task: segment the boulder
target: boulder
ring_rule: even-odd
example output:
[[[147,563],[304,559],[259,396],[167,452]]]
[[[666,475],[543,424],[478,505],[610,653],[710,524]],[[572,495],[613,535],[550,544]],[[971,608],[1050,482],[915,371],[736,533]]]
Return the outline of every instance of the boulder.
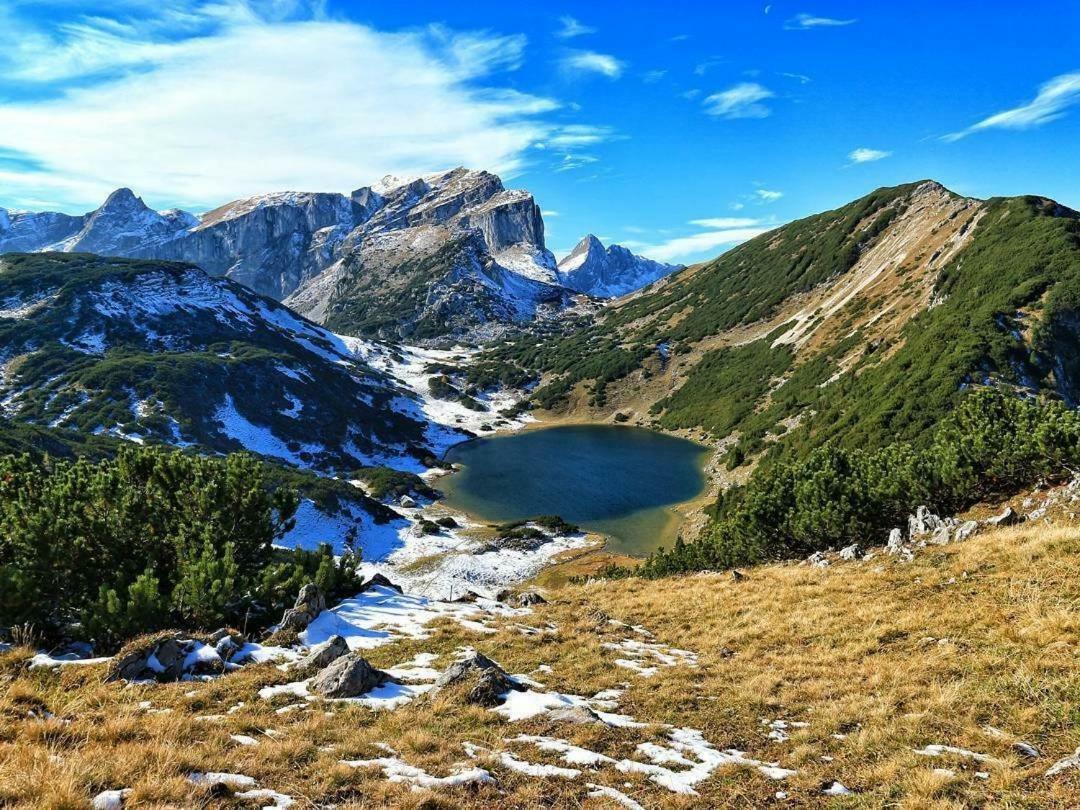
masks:
[[[886,552],[890,554],[900,554],[904,549],[904,538],[900,529],[895,528],[890,531],[886,544]]]
[[[339,635],[333,635],[327,640],[311,648],[306,655],[296,663],[295,668],[299,673],[310,673],[323,670],[331,663],[337,659],[349,653],[349,648],[344,638]]]
[[[1080,747],[1078,747],[1073,755],[1062,758],[1053,764],[1046,772],[1046,777],[1054,776],[1074,768],[1080,768]]]
[[[536,591],[527,591],[520,594],[517,599],[517,602],[520,607],[525,607],[537,604],[543,604],[548,601]]]
[[[824,552],[818,551],[809,556],[806,560],[808,564],[814,567],[828,567],[830,563]]]
[[[489,707],[501,704],[505,699],[505,695],[511,691],[524,691],[525,687],[514,680],[495,662],[480,653],[476,653],[452,665],[440,676],[435,685],[439,688],[474,680],[475,682],[464,698],[467,703]]]
[[[1024,741],[1018,741],[1013,744],[1012,748],[1014,752],[1023,757],[1029,759],[1038,759],[1041,755],[1041,751],[1034,745]]]
[[[413,498],[408,495],[403,495],[399,500],[399,505],[404,508],[416,508],[417,502]]]
[[[973,520],[967,520],[955,527],[952,538],[954,542],[963,542],[972,536],[978,529],[979,525],[977,521]]]
[[[926,542],[935,545],[945,545],[950,542],[952,534],[950,528],[945,525],[940,525],[935,528],[930,537]]]
[[[747,580],[749,578],[747,574],[737,569],[732,569],[731,573],[733,581],[738,582]]]
[[[280,629],[292,629],[298,631],[305,629],[326,607],[325,598],[318,586],[314,583],[308,583],[301,588],[294,607],[285,612],[280,623]]]
[[[942,518],[932,513],[924,504],[917,508],[915,515],[909,515],[908,524],[908,535],[910,539],[923,535],[936,533],[942,526],[950,528],[957,523],[953,518]]]
[[[394,679],[386,673],[373,667],[368,661],[355,653],[349,653],[334,660],[314,677],[308,686],[311,691],[325,698],[347,698],[360,696]]]
[[[996,526],[1009,526],[1017,524],[1021,522],[1022,518],[1015,512],[1011,506],[1006,506],[1004,510],[999,514],[990,518],[985,521],[987,525]]]
[[[860,559],[863,553],[861,546],[857,543],[854,543],[840,550],[839,555],[842,560],[853,561]]]

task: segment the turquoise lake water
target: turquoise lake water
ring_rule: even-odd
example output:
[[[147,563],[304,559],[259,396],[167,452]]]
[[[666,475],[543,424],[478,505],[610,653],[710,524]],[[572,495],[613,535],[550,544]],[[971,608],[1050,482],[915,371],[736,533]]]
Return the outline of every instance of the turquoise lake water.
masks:
[[[487,521],[512,521],[543,515],[557,515],[586,529],[607,535],[611,551],[642,556],[662,545],[670,546],[679,518],[671,507],[700,495],[706,484],[703,470],[708,451],[692,442],[636,427],[600,425],[554,427],[468,441],[449,449],[446,460],[463,465],[464,469],[438,481],[448,506],[456,507]]]

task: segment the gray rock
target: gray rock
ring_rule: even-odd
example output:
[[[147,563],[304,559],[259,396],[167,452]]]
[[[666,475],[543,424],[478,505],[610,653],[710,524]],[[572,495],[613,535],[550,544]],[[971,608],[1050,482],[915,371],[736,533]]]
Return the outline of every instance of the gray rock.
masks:
[[[1041,751],[1034,745],[1024,741],[1018,741],[1013,744],[1012,748],[1014,752],[1023,757],[1029,759],[1037,759],[1042,755]]]
[[[945,545],[949,543],[951,539],[951,531],[949,527],[945,525],[938,525],[934,530],[929,538],[926,542],[936,545]]]
[[[809,556],[806,561],[810,566],[822,568],[827,567],[831,564],[830,563],[824,552],[818,551]]]
[[[953,542],[962,542],[970,538],[978,530],[979,526],[978,522],[974,520],[969,520],[957,525],[953,531]]]
[[[501,704],[505,699],[505,695],[511,691],[524,691],[525,687],[515,681],[497,664],[482,654],[476,653],[470,657],[455,663],[444,672],[436,682],[436,687],[441,688],[475,679],[475,682],[464,698],[467,703],[491,707]]]
[[[411,496],[407,495],[403,495],[399,500],[399,505],[404,508],[414,508],[417,506],[417,502]]]
[[[349,653],[349,648],[344,638],[339,635],[333,635],[327,640],[310,649],[307,654],[296,663],[295,668],[299,673],[308,673],[322,670],[335,660]]]
[[[915,514],[910,516],[908,522],[908,534],[909,538],[914,538],[919,536],[933,533],[941,527],[945,522],[942,518],[930,512],[929,508],[924,505],[920,505],[917,509]]]
[[[347,698],[360,696],[394,679],[386,673],[373,667],[368,661],[355,653],[349,653],[331,662],[310,681],[309,690],[325,698]]]
[[[860,559],[862,555],[862,548],[858,543],[854,543],[840,550],[839,555],[842,560],[849,561],[854,561]]]
[[[1076,768],[1080,768],[1080,747],[1078,747],[1073,755],[1062,758],[1053,764],[1046,772],[1046,776],[1055,776],[1068,770]]]
[[[731,573],[733,581],[738,582],[747,580],[749,577],[743,572],[737,569],[732,569]]]
[[[318,586],[314,583],[308,583],[302,587],[293,608],[286,611],[280,623],[282,629],[304,630],[326,607],[325,598]]]
[[[1011,506],[1006,506],[1004,510],[999,514],[990,518],[985,521],[987,525],[996,526],[1009,526],[1017,524],[1021,522],[1022,518],[1013,510]]]
[[[543,604],[548,601],[536,591],[527,591],[520,594],[517,599],[518,605],[522,607],[525,607],[537,604]]]
[[[574,724],[597,724],[608,725],[596,712],[589,708],[584,706],[574,706],[553,711],[546,716],[553,721]]]
[[[886,544],[886,548],[890,550],[897,549],[903,546],[904,542],[903,535],[900,529],[895,528],[890,531]]]

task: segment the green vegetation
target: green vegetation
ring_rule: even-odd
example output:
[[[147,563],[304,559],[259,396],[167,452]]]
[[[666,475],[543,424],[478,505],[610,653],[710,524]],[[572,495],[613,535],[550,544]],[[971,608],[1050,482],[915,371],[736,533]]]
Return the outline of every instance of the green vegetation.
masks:
[[[672,550],[661,550],[647,560],[638,573],[653,577],[695,570],[724,568],[767,560],[795,557],[856,542],[883,543],[890,528],[906,526],[907,516],[923,503],[941,514],[957,512],[980,500],[1009,495],[1040,480],[1061,480],[1080,462],[1080,414],[1055,401],[1027,401],[991,388],[971,393],[952,414],[934,429],[924,449],[907,442],[892,443],[875,450],[849,449],[831,443],[813,450],[801,460],[783,460],[757,471],[746,486],[728,490],[719,498],[710,532],[696,543],[677,542]]]
[[[76,636],[109,650],[132,635],[174,626],[207,630],[225,624],[263,626],[279,617],[304,582],[316,580],[331,594],[353,592],[358,588],[355,551],[335,561],[328,547],[312,552],[283,552],[271,548],[291,527],[299,496],[294,490],[269,486],[262,462],[241,453],[218,459],[148,448],[126,447],[105,461],[43,459],[37,462],[28,456],[0,457],[0,626],[30,625],[50,639]]]
[[[280,443],[278,455],[305,464],[344,470],[355,467],[364,455],[380,453],[391,443],[420,455],[424,431],[419,423],[387,406],[396,394],[376,372],[358,361],[333,362],[342,351],[326,334],[308,326],[275,303],[224,279],[211,279],[190,265],[158,261],[115,259],[78,254],[6,254],[0,262],[0,299],[8,307],[42,305],[22,318],[0,318],[0,355],[8,361],[4,389],[11,420],[24,425],[54,425],[87,437],[103,432],[160,443],[192,443],[221,453],[246,449],[222,427],[222,419],[236,414],[256,431],[270,431]]]
[[[381,501],[388,499],[397,500],[406,495],[433,498],[438,497],[438,493],[434,490],[419,476],[414,473],[395,470],[384,466],[365,468],[356,472],[356,478],[364,484],[371,497]]]

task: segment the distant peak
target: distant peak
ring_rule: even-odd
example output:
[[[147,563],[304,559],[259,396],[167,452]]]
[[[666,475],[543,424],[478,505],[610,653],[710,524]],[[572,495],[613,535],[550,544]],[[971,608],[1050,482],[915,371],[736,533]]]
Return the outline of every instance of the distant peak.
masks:
[[[110,209],[140,207],[144,207],[143,201],[135,195],[131,188],[121,187],[112,192],[106,199],[102,207],[104,209]]]

